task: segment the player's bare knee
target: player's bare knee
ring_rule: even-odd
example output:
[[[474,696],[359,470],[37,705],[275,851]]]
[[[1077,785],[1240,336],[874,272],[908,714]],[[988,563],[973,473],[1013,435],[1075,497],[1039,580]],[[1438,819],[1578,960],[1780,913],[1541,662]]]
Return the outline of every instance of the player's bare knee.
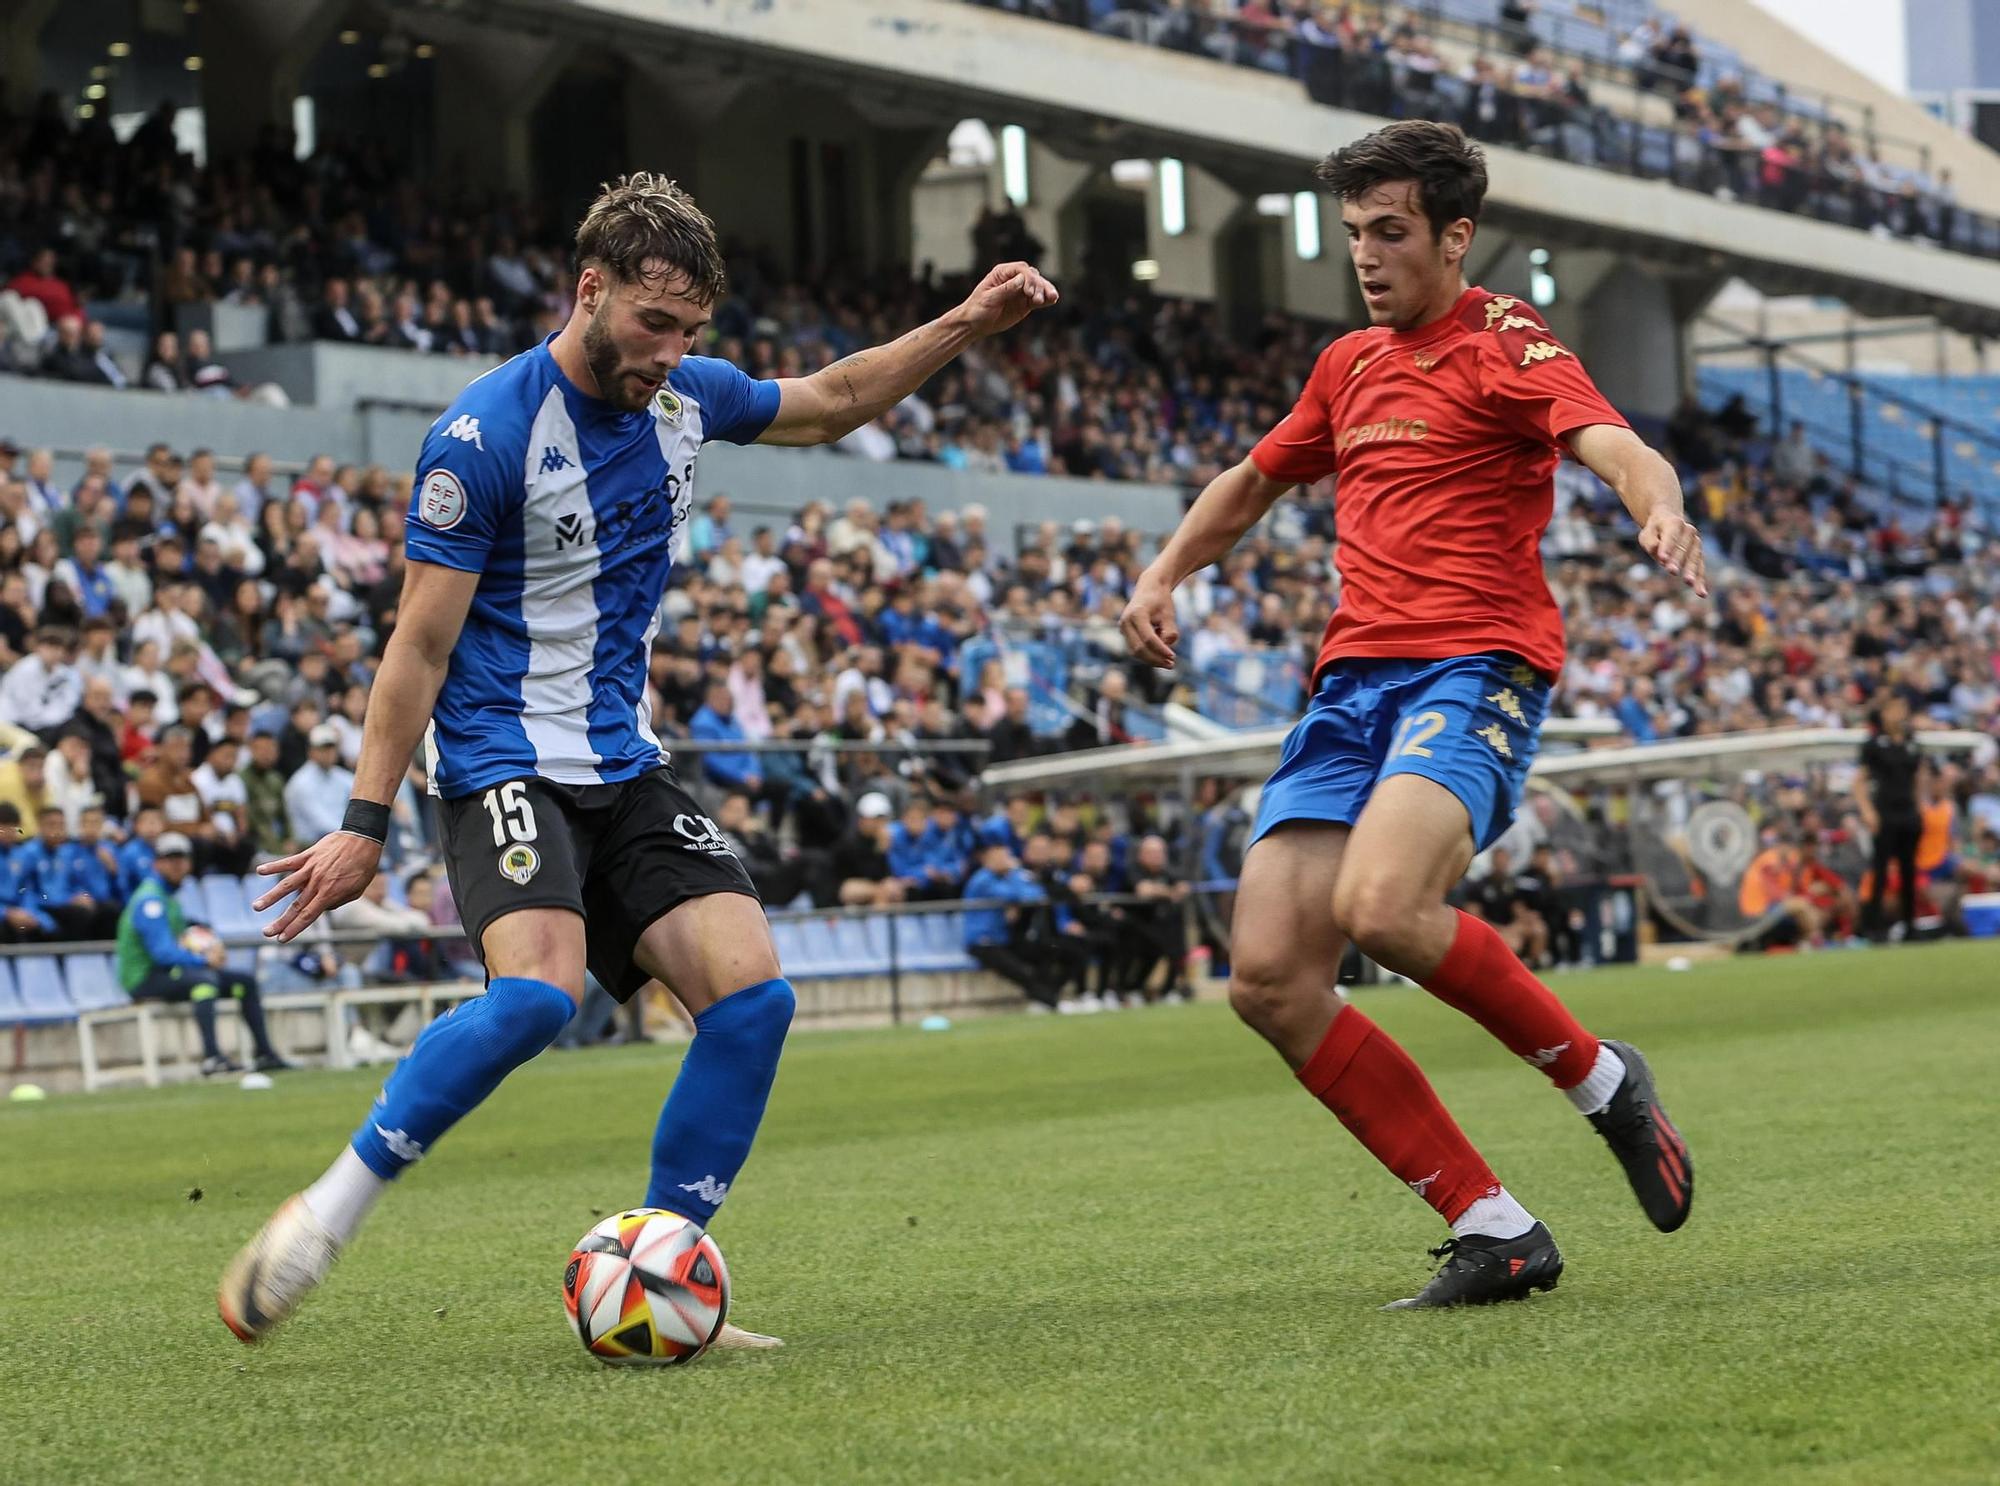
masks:
[[[1334,917],[1344,935],[1366,955],[1378,960],[1394,956],[1421,907],[1403,885],[1384,874],[1344,875],[1335,890]]]
[[[1313,998],[1313,987],[1302,978],[1297,968],[1274,960],[1243,956],[1234,961],[1228,989],[1230,1004],[1240,1020],[1269,1039],[1281,1033]]]

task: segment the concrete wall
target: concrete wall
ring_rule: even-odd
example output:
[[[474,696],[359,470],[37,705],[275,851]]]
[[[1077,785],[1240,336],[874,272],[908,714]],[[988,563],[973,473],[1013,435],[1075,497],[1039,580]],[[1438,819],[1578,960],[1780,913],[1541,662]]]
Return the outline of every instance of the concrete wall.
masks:
[[[225,400],[102,389],[0,376],[0,430],[26,446],[78,451],[101,444],[133,456],[158,439],[183,452],[207,446],[228,457],[263,451],[280,461],[301,463],[322,452],[342,462],[380,463],[398,471],[410,469],[434,413],[383,408],[343,412],[307,408],[273,409]],[[983,504],[996,548],[1011,553],[1015,524],[1116,516],[1133,528],[1156,534],[1170,530],[1181,514],[1180,492],[1168,487],[1055,478],[957,473],[919,463],[878,464],[826,449],[743,448],[717,442],[701,452],[698,499],[723,492],[760,511],[792,512],[813,498],[840,506],[858,497],[881,509],[891,501],[922,498],[934,511]],[[58,475],[74,480],[76,461],[64,460]]]
[[[294,404],[330,409],[352,409],[363,401],[402,404],[442,411],[470,381],[499,364],[499,358],[424,356],[398,349],[316,342],[240,349],[220,355],[240,384],[273,382],[284,388]]]

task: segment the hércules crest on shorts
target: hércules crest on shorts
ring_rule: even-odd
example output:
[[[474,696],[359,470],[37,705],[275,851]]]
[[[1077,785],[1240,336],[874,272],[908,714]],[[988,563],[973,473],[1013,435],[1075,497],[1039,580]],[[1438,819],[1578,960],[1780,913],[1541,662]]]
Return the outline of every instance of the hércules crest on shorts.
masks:
[[[507,848],[499,860],[499,871],[505,877],[519,885],[525,885],[534,877],[540,866],[539,856],[532,846],[521,843],[515,843]]]

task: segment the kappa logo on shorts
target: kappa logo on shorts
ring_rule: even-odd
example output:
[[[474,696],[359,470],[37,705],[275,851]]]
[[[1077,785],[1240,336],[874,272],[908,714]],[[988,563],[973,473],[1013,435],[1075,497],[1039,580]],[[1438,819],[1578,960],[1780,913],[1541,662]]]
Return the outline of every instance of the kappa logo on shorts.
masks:
[[[521,843],[515,843],[507,848],[499,860],[498,867],[501,874],[518,885],[526,885],[537,873],[541,864],[539,855],[532,846]]]
[[[1474,730],[1476,735],[1490,745],[1501,757],[1512,760],[1513,756],[1511,744],[1505,731],[1498,723]]]
[[[683,837],[685,849],[711,855],[734,855],[714,821],[704,815],[679,814],[674,819],[673,826],[676,833]]]
[[[1499,691],[1485,697],[1486,701],[1494,705],[1505,715],[1518,724],[1525,726],[1527,722],[1524,711],[1517,695],[1511,688],[1503,688]]]

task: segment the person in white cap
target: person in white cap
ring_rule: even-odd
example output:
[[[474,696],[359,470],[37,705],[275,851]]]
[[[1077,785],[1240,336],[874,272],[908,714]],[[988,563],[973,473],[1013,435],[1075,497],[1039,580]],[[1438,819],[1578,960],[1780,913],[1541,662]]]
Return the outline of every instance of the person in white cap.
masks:
[[[294,839],[311,842],[339,829],[354,782],[354,775],[339,763],[339,732],[330,724],[322,723],[310,729],[307,760],[286,783],[283,799]]]
[[[190,1002],[205,1051],[200,1070],[204,1076],[241,1072],[241,1066],[222,1053],[217,1036],[216,1005],[225,996],[237,1002],[256,1049],[255,1068],[262,1073],[293,1068],[271,1045],[255,980],[227,970],[225,946],[215,938],[199,949],[183,944],[191,925],[175,893],[193,868],[193,847],[187,835],[166,831],[153,842],[154,866],[125,905],[117,926],[117,957],[120,982],[131,998]]]

